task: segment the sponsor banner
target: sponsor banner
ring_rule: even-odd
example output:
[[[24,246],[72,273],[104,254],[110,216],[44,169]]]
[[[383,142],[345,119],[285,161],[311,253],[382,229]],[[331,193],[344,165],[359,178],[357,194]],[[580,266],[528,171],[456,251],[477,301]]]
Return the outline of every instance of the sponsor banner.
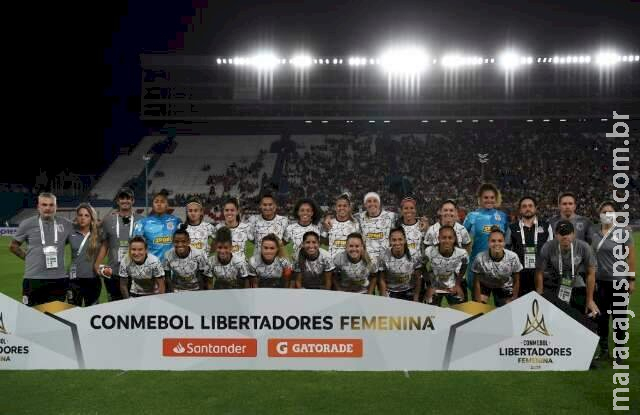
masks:
[[[28,346],[28,355],[21,349],[0,349],[0,369],[78,369],[169,370],[325,370],[368,371],[409,370],[587,370],[598,338],[535,293],[485,315],[471,317],[457,310],[368,295],[315,290],[261,289],[241,289],[175,293],[137,298],[83,308],[66,309],[54,315],[42,313],[0,294],[0,346]],[[554,361],[543,364],[534,359],[523,362],[523,348],[538,348],[537,357],[551,349]],[[3,362],[3,351],[20,355]],[[538,304],[534,313],[532,303]]]
[[[452,327],[451,349],[445,360],[445,369],[452,370],[520,370],[524,371],[551,370],[588,370],[598,342],[598,336],[583,326],[538,294],[533,292],[489,313]]]
[[[0,227],[0,237],[4,236],[8,236],[13,237],[17,232],[18,227]]]
[[[82,368],[82,359],[76,352],[72,330],[70,326],[36,310],[30,308],[0,293],[0,370],[33,369],[77,369]]]

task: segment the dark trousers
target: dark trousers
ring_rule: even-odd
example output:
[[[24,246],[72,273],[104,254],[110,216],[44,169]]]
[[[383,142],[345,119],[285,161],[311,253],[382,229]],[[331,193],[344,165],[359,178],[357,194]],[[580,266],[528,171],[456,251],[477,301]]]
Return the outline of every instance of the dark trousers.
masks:
[[[588,329],[597,334],[597,321],[593,318],[587,316],[585,312],[585,308],[586,288],[573,288],[572,290],[570,302],[568,304],[558,298],[558,288],[550,289],[545,287],[543,294],[543,297],[560,309],[568,315]]]
[[[608,341],[609,335],[609,324],[610,320],[617,317],[623,318],[627,315],[622,314],[618,315],[612,313],[616,310],[625,310],[629,307],[620,303],[625,303],[625,297],[618,295],[614,296],[614,292],[619,294],[628,293],[628,289],[614,289],[613,285],[613,281],[597,281],[596,302],[600,311],[600,314],[597,320],[598,328],[598,334],[600,338],[599,343],[601,350],[609,350],[609,345]],[[621,331],[614,328],[614,336]],[[607,310],[611,310],[612,314],[607,313]]]
[[[71,303],[77,306],[90,306],[98,303],[102,287],[102,281],[98,278],[78,278],[70,281],[72,296],[70,303]]]
[[[114,301],[120,300],[123,298],[120,289],[120,279],[117,275],[113,275],[111,278],[107,278],[103,277],[102,279],[107,292],[108,300],[109,302]]]
[[[24,279],[22,292],[23,298],[23,304],[31,307],[42,304],[54,301],[66,302],[69,289],[69,278],[62,278],[60,279]]]
[[[519,292],[518,297],[521,297],[535,290],[535,270],[531,269],[523,269],[520,273],[519,282],[520,280]]]

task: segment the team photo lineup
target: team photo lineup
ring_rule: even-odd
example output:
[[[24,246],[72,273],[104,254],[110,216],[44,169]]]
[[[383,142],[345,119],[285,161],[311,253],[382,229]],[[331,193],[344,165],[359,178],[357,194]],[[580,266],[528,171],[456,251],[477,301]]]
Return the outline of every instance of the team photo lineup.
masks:
[[[640,300],[636,285],[640,237],[640,8],[639,0],[490,1],[210,1],[112,0],[103,4],[41,3],[5,11],[17,34],[7,44],[6,123],[0,183],[0,414],[352,414],[639,414]]]
[[[325,289],[382,296],[440,306],[456,304],[471,300],[500,307],[534,290],[600,336],[600,354],[608,357],[609,315],[599,311],[610,309],[615,292],[635,292],[635,276],[624,280],[614,280],[612,267],[616,260],[608,246],[623,242],[628,251],[628,272],[635,273],[635,253],[630,230],[613,235],[616,203],[607,199],[598,206],[599,224],[576,214],[576,196],[568,191],[558,196],[558,214],[546,220],[538,217],[536,198],[524,195],[517,201],[517,218],[513,223],[501,209],[501,193],[493,184],[483,183],[476,192],[478,207],[461,220],[456,200],[443,200],[437,212],[437,221],[431,225],[427,216],[418,216],[414,197],[402,197],[397,214],[384,209],[379,193],[369,192],[363,197],[361,213],[352,212],[358,204],[347,191],[338,196],[331,211],[324,213],[312,199],[298,199],[291,213],[292,221],[279,213],[275,195],[265,191],[258,197],[258,214],[243,218],[238,199],[229,199],[220,207],[224,220],[215,225],[204,220],[203,202],[196,196],[186,198],[186,222],[169,213],[166,191],[153,195],[151,212],[146,217],[133,214],[134,193],[130,188],[121,188],[114,199],[118,209],[101,221],[91,204],[79,204],[74,222],[56,215],[56,195],[42,192],[38,197],[38,216],[22,221],[9,249],[25,261],[23,304],[34,306],[52,301],[66,301],[77,306],[97,305],[103,285],[110,301],[171,292],[249,288]],[[65,265],[65,245],[71,246],[72,263]],[[245,257],[247,242],[254,245],[253,255]],[[291,244],[291,254],[287,253],[286,244]],[[20,246],[28,243],[26,253]]]

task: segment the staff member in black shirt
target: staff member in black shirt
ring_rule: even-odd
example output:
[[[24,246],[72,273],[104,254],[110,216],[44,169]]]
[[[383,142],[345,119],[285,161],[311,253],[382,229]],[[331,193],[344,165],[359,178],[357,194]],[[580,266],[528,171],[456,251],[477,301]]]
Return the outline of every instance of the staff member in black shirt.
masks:
[[[532,196],[524,196],[519,200],[518,205],[519,213],[520,217],[518,221],[510,224],[507,231],[506,244],[507,248],[517,254],[523,267],[522,271],[520,271],[520,280],[519,297],[527,294],[535,289],[535,274],[536,260],[539,255],[543,245],[548,241],[553,240],[553,232],[550,225],[545,220],[540,220],[537,216],[537,202]]]

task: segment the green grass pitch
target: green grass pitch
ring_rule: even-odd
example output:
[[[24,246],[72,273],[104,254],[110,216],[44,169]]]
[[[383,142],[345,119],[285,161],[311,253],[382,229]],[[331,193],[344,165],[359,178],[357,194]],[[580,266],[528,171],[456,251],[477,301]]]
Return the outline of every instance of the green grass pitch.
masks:
[[[138,414],[260,414],[264,413],[291,414],[321,413],[334,414],[427,414],[432,413],[455,414],[495,413],[520,414],[612,414],[613,370],[610,363],[602,363],[597,369],[586,372],[551,372],[541,373],[499,372],[370,372],[218,371],[207,372],[79,371],[0,371],[0,414],[41,413],[72,414],[118,414],[134,412]],[[631,377],[631,413],[640,414],[640,341],[640,291],[631,296],[631,307],[638,317],[631,319],[630,340],[631,349],[629,362]],[[20,300],[23,263],[8,251],[10,238],[0,238],[0,292]],[[640,234],[635,234],[636,257],[640,256]]]

